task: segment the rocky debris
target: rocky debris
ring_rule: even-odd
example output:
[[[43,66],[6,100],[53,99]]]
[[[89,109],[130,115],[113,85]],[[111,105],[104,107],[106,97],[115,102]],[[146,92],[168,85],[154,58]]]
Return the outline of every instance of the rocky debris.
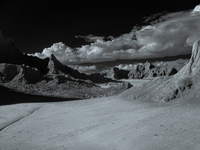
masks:
[[[28,66],[21,65],[7,64],[4,63],[0,64],[0,81],[3,82],[10,82],[8,81],[17,82],[22,82],[30,84],[31,83],[33,84],[38,82],[41,81],[42,77],[41,73],[35,68],[28,67]]]
[[[132,89],[132,88],[122,94],[122,96],[127,98],[128,97],[131,99],[136,99],[141,98],[146,100],[150,100],[167,102],[176,99],[181,98],[181,100],[191,100],[195,98],[196,97],[200,97],[200,67],[200,39],[199,39],[193,44],[192,55],[189,62],[183,67],[179,71],[179,72],[172,76],[166,77],[162,77],[156,78],[150,82],[140,87]]]

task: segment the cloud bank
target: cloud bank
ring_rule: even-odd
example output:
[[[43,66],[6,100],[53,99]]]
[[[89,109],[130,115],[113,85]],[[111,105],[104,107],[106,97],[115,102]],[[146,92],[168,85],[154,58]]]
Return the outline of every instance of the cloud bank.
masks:
[[[95,72],[97,68],[95,65],[89,66],[73,65],[70,65],[68,66],[76,70],[77,70],[82,73],[88,73]]]
[[[42,53],[37,53],[33,55],[42,58],[48,57],[53,54],[64,64],[76,64],[84,62],[92,62],[109,61],[117,59],[140,59],[160,57],[180,55],[187,54],[191,53],[191,49],[192,45],[200,36],[200,5],[197,5],[194,10],[185,12],[172,13],[167,15],[162,16],[161,19],[156,20],[148,26],[141,27],[140,29],[134,27],[132,31],[115,38],[111,36],[107,37],[90,35],[84,36],[78,35],[77,38],[83,38],[87,41],[92,43],[73,49],[61,42],[53,44],[52,46],[43,50]]]

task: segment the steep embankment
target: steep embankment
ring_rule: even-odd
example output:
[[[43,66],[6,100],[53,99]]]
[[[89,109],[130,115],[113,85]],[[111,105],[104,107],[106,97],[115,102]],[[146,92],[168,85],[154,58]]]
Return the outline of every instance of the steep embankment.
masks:
[[[126,92],[121,95],[129,99],[136,99],[140,98],[148,100],[157,101],[170,101],[174,99],[180,98],[188,100],[195,98],[193,97],[199,98],[200,96],[199,88],[200,82],[200,39],[193,44],[192,55],[189,62],[176,74],[171,77],[163,77],[157,78],[148,83],[143,86],[130,89]]]

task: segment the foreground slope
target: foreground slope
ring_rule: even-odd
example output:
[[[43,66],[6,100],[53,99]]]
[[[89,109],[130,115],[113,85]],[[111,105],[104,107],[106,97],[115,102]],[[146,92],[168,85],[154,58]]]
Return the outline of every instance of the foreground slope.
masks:
[[[200,130],[199,125],[200,103],[195,101],[188,103],[183,103],[175,104],[170,102],[168,103],[153,103],[122,100],[116,97],[110,97],[108,98],[94,99],[52,103],[39,103],[19,104],[3,106],[0,107],[0,141],[1,149],[6,149],[13,150],[17,149],[24,150],[51,149],[58,150],[62,149],[73,150],[120,150],[124,149],[129,150],[142,150],[146,149],[151,150],[159,149],[166,150],[172,149],[181,150],[196,150],[200,149]]]

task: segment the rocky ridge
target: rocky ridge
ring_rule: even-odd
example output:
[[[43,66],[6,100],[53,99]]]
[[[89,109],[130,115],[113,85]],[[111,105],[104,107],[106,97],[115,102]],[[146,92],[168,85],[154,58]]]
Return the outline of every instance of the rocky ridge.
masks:
[[[105,72],[103,72],[105,76],[106,77],[114,79],[142,79],[152,77],[166,76],[170,76],[177,73],[178,72],[176,68],[172,68],[167,66],[156,66],[148,62],[141,64],[134,65],[134,68],[130,70],[119,69],[118,67],[115,67]]]

